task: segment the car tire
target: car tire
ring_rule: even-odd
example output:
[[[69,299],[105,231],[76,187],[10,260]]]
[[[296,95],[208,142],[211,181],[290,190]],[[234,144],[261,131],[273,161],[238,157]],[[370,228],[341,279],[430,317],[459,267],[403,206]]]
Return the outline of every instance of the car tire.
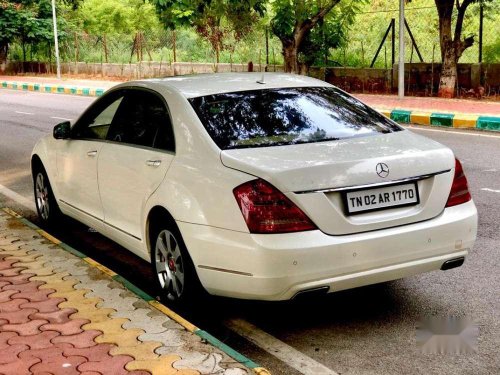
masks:
[[[55,225],[60,219],[62,215],[56,200],[47,174],[44,168],[40,165],[34,169],[33,174],[35,204],[38,216],[42,226],[45,227],[50,227]]]
[[[160,298],[169,304],[182,306],[188,304],[200,302],[204,294],[203,288],[196,273],[194,265],[185,245],[179,230],[175,224],[167,224],[170,220],[161,220],[162,225],[155,226],[151,232],[151,263],[155,277],[156,289]]]

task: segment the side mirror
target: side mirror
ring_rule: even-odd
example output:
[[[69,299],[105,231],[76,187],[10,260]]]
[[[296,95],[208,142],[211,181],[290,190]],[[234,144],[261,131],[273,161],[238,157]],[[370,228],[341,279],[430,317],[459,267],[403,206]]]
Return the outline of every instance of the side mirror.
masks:
[[[66,139],[70,138],[70,131],[71,129],[70,122],[68,121],[57,124],[54,128],[53,131],[53,137],[56,139]]]

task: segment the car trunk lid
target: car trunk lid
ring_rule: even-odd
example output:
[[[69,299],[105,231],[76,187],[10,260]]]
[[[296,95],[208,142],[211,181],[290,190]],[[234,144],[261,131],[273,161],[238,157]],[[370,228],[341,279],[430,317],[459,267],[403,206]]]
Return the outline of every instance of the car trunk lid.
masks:
[[[454,157],[452,151],[436,142],[408,131],[393,132],[333,141],[283,146],[235,149],[221,151],[221,160],[224,165],[266,180],[278,188],[300,207],[322,231],[329,234],[338,235],[380,229],[429,219],[441,213],[446,203],[453,177],[450,172],[454,165]],[[414,179],[417,185],[419,200],[414,204],[354,214],[347,213],[345,199],[347,191],[392,183],[397,184],[409,179]],[[378,163],[384,163],[389,169],[387,177],[380,177],[377,173]]]

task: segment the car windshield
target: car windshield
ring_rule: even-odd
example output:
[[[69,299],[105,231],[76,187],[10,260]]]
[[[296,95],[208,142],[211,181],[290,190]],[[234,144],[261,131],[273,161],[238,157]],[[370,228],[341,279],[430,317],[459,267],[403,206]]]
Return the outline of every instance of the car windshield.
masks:
[[[212,139],[222,149],[275,146],[336,140],[398,131],[402,129],[396,124],[358,100],[333,87],[299,87],[293,88],[266,89],[218,94],[192,98],[189,101]]]

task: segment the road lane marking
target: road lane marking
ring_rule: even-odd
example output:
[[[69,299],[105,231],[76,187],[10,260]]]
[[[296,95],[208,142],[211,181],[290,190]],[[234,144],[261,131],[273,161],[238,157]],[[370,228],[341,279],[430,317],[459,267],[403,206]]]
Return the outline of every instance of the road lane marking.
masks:
[[[15,113],[29,115],[34,115],[34,113],[19,111],[15,111]]]
[[[480,190],[485,191],[499,193],[500,193],[500,190],[496,190],[488,188],[483,188]]]
[[[483,170],[483,172],[495,172],[498,170],[494,168],[491,169]]]
[[[496,138],[500,139],[500,135],[484,134],[480,134],[470,131],[472,132],[463,132],[451,130],[442,130],[436,129],[422,128],[413,126],[409,125],[411,126],[406,126],[407,129],[416,130],[428,131],[432,132],[436,132],[456,134],[473,136],[484,137],[492,138]]]
[[[50,117],[50,118],[60,120],[68,121],[72,121],[72,119],[60,117],[52,116],[54,117]]]
[[[32,211],[36,212],[36,208],[34,202],[27,198],[4,186],[0,184],[0,193],[11,199],[15,201],[24,207]]]
[[[239,335],[243,337],[298,371],[305,375],[339,375],[334,371],[283,342],[271,335],[261,330],[257,327],[242,319],[233,319],[225,321],[225,325]]]

